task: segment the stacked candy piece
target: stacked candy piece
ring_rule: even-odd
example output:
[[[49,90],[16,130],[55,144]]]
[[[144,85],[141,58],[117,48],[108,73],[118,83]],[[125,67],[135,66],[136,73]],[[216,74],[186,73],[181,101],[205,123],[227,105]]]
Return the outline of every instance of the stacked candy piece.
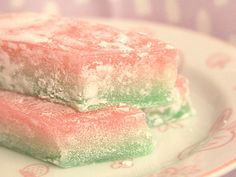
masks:
[[[55,16],[28,13],[10,14],[0,16],[0,90],[0,139],[0,144],[9,148],[26,153],[40,159],[53,163],[62,167],[69,167],[103,161],[130,158],[147,154],[152,152],[154,145],[150,131],[147,125],[153,127],[172,120],[176,120],[191,115],[192,111],[189,99],[188,84],[184,77],[177,74],[176,61],[178,57],[178,51],[170,45],[141,33],[124,31],[108,26]]]

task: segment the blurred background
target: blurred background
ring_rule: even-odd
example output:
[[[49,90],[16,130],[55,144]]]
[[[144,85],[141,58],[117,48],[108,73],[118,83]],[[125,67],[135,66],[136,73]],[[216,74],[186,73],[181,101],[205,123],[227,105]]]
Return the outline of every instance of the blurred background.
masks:
[[[87,16],[100,17],[118,18],[139,19],[170,24],[196,30],[222,39],[236,46],[236,0],[0,0],[0,13],[9,12],[31,11],[40,12],[45,12],[53,14],[61,14],[67,16],[76,16],[83,17]]]

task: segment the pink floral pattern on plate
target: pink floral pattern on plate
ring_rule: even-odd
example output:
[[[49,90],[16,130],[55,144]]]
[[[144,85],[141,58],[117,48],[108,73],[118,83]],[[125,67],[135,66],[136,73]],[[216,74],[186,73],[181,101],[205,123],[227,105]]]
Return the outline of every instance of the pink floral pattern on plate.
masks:
[[[183,150],[178,156],[177,158],[180,160],[184,159],[190,155],[196,153],[200,153],[198,152],[205,151],[215,149],[222,147],[228,144],[235,139],[236,135],[236,121],[232,121],[230,120],[232,113],[232,108],[226,108],[226,109],[222,111],[217,120],[214,124],[210,130],[209,135],[206,139],[202,141],[192,145]]]
[[[49,170],[49,166],[41,163],[36,163],[38,164],[32,164],[28,165],[23,168],[19,170],[19,173],[24,177],[42,177],[46,175],[47,173],[48,175]]]
[[[214,124],[210,130],[209,134],[211,138],[192,145],[183,150],[177,157],[178,160],[182,160],[187,158],[188,157],[192,154],[200,153],[201,152],[221,148],[229,144],[234,140],[235,140],[236,134],[236,121],[231,119],[233,111],[232,108],[227,108],[222,111],[222,112],[217,119],[217,120]],[[184,163],[184,165],[183,166],[179,165],[178,164],[172,167],[166,168],[157,173],[155,173],[147,177],[191,177],[196,175],[200,177],[198,173],[204,173],[197,161],[196,164],[190,164]],[[201,177],[205,176],[207,175],[201,175]],[[191,163],[193,163],[192,160]]]
[[[158,173],[148,176],[149,177],[189,177],[189,175],[192,175],[197,173],[201,170],[195,165],[190,165],[186,166],[178,167],[173,167],[167,168],[163,170]]]
[[[230,63],[231,59],[231,58],[228,54],[222,53],[215,53],[211,55],[207,58],[206,63],[209,68],[213,68],[224,69],[226,65]]]

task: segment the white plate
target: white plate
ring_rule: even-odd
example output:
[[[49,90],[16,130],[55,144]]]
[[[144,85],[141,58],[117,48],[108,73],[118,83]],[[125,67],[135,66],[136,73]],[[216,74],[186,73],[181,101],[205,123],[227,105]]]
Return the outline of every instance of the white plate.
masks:
[[[99,19],[98,21],[120,27],[149,33],[158,38],[164,40],[173,44],[182,51],[182,63],[183,73],[189,78],[190,82],[192,100],[198,116],[185,120],[153,129],[153,133],[158,140],[158,143],[155,152],[148,156],[121,162],[109,162],[67,169],[61,169],[49,164],[44,163],[22,154],[17,153],[0,147],[0,175],[6,177],[96,177],[191,177],[218,176],[224,174],[236,166],[236,118],[235,114],[236,106],[236,50],[235,48],[217,40],[203,35],[182,29],[163,25],[144,22],[117,20]]]

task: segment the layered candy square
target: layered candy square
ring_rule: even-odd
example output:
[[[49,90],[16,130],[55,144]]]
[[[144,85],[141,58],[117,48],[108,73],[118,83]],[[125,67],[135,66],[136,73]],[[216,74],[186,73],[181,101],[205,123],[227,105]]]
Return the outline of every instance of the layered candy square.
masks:
[[[115,105],[127,105],[142,108],[146,108],[156,106],[164,106],[168,105],[174,101],[174,95],[173,90],[177,76],[176,60],[178,56],[178,52],[175,48],[168,44],[150,37],[144,34],[130,31],[123,31],[109,26],[91,23],[74,19],[48,15],[43,15],[28,13],[16,14],[0,15],[0,88],[6,90],[17,92],[28,95],[36,96],[54,102],[61,103],[74,108],[80,111],[87,111]]]
[[[145,122],[145,116],[143,112],[137,109],[124,106],[118,107],[112,107],[84,113],[77,112],[73,109],[59,104],[52,103],[42,100],[10,92],[0,91],[0,145],[25,153],[34,157],[57,165],[61,167],[70,167],[111,160],[125,159],[150,154],[154,147],[151,133]]]

